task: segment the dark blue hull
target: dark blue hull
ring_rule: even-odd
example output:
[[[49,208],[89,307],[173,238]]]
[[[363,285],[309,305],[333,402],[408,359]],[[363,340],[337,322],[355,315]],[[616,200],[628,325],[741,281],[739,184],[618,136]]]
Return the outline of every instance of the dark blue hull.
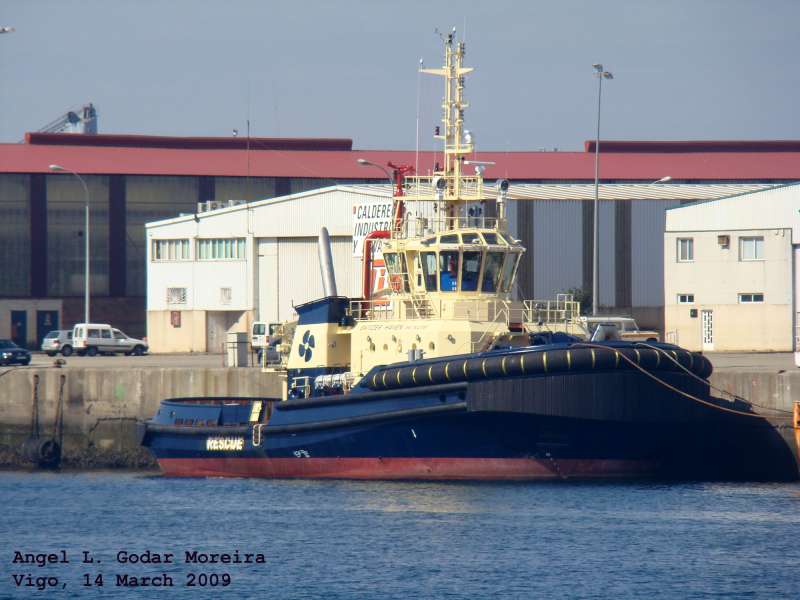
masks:
[[[551,356],[549,371],[528,375],[470,378],[465,359],[465,381],[401,387],[379,391],[364,389],[345,395],[281,402],[262,398],[260,410],[253,412],[255,399],[167,400],[143,432],[143,443],[150,448],[167,475],[188,476],[330,477],[381,479],[526,479],[576,477],[646,477],[722,479],[796,479],[797,469],[792,452],[768,420],[708,395],[708,385],[689,372],[659,371],[657,382],[646,373],[621,367],[577,371],[552,369],[558,362]],[[391,374],[402,383],[404,374]],[[424,369],[433,380],[434,369]],[[450,368],[442,371],[452,379]]]

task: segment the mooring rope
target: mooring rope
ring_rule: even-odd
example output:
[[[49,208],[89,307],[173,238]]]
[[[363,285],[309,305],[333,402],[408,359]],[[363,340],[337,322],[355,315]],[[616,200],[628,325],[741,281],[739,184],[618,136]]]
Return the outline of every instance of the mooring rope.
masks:
[[[727,390],[715,386],[711,382],[700,377],[688,369],[667,352],[662,349],[645,342],[637,342],[636,344],[650,348],[662,354],[688,374],[694,378],[708,385],[713,389],[721,393],[729,396],[736,400],[740,400],[763,409],[788,414],[793,414],[792,411],[788,411],[784,409],[764,406],[737,395]]]
[[[639,365],[617,349],[612,347],[588,343],[580,343],[581,346],[612,351],[635,368],[665,387],[696,402],[718,410],[744,416],[765,419],[762,415],[755,413],[750,413],[719,406],[711,402],[704,400],[673,386],[654,375],[650,372]]]

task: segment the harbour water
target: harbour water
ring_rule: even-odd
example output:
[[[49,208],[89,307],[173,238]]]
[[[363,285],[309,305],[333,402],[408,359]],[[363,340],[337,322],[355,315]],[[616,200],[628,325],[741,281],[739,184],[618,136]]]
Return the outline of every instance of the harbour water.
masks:
[[[225,598],[642,598],[647,597],[796,598],[800,587],[800,484],[660,483],[410,483],[194,479],[182,480],[129,472],[69,473],[32,473],[0,472],[2,562],[0,597]],[[169,552],[172,562],[130,563],[131,556],[164,558]],[[171,582],[172,588],[130,587],[131,582]],[[18,562],[28,554],[50,554],[56,559],[36,557],[44,566]],[[216,555],[228,555],[229,562],[198,562]]]

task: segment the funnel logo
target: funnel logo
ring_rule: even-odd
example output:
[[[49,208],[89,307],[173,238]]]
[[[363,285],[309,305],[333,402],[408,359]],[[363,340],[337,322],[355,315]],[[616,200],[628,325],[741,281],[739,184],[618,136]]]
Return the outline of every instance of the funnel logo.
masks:
[[[299,346],[299,355],[304,358],[305,362],[309,362],[311,360],[313,348],[315,347],[314,336],[310,332],[310,330],[306,330],[306,331],[303,335],[302,342]]]

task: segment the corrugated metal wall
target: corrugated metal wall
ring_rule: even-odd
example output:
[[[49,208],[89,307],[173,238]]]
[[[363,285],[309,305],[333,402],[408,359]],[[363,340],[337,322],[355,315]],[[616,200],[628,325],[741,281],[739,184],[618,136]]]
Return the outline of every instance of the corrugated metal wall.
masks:
[[[278,272],[277,276],[280,292],[278,300],[278,320],[296,318],[292,307],[323,296],[323,288],[320,275],[316,237],[296,237],[294,238],[279,238],[278,243]],[[331,237],[332,253],[338,291],[339,295],[359,297],[360,276],[356,260],[352,258],[351,238],[346,236]]]
[[[581,201],[548,200],[531,202],[534,208],[533,227],[533,242],[527,251],[533,254],[533,290],[526,290],[527,294],[539,299],[549,299],[571,288],[580,288],[582,284],[582,262],[583,242],[581,238]]]
[[[679,201],[664,201],[648,200],[648,201],[633,201],[631,222],[632,248],[632,298],[634,306],[647,307],[664,306],[664,274],[663,256],[665,217],[665,210],[681,205]]]
[[[600,306],[616,306],[616,261],[615,201],[600,201],[599,237],[599,277],[600,281],[599,292]]]

